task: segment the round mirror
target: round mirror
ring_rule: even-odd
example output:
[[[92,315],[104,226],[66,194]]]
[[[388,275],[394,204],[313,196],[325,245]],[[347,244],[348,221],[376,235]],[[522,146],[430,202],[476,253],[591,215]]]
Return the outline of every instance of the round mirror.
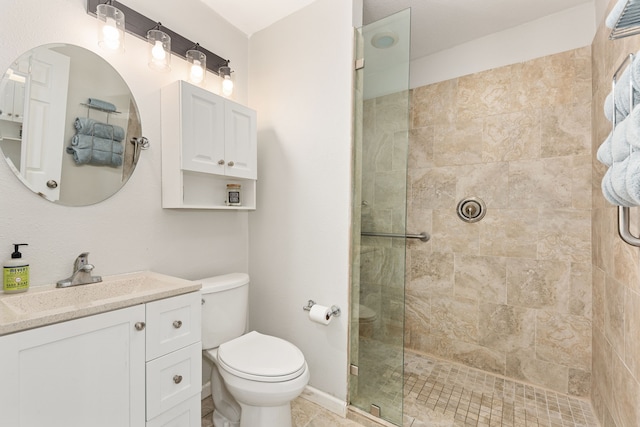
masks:
[[[62,44],[50,44],[35,48],[25,53],[13,62],[0,81],[0,150],[17,177],[31,190],[47,200],[67,206],[83,206],[100,202],[115,194],[127,181],[133,172],[139,155],[139,145],[130,141],[141,136],[141,126],[138,111],[133,96],[126,83],[115,69],[95,53],[77,46]]]

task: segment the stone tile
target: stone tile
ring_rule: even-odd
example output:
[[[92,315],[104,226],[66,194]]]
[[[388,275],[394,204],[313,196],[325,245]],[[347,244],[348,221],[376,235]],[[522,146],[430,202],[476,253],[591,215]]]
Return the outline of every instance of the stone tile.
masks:
[[[377,132],[393,134],[398,131],[405,131],[409,129],[409,105],[410,100],[408,91],[405,91],[379,97],[375,99],[376,116],[375,127]]]
[[[439,295],[453,295],[454,262],[454,257],[452,253],[442,253],[440,252],[428,253],[418,250],[411,251],[411,262],[408,273],[407,293],[412,294],[419,297],[428,298]]]
[[[443,167],[441,168],[422,169],[410,171],[410,198],[414,207],[418,209],[455,209],[457,203],[456,198],[457,169],[450,167]]]
[[[457,88],[457,79],[454,79],[430,85],[415,88],[412,93],[412,104],[413,108],[412,117],[413,129],[436,124],[451,123],[456,122]]]
[[[431,298],[431,308],[430,317],[431,327],[430,331],[435,334],[442,336],[446,339],[473,343],[477,343],[478,339],[478,306],[476,300],[461,298],[456,298],[449,296],[440,296]]]
[[[541,157],[573,156],[586,155],[591,155],[591,103],[580,103],[582,104],[558,105],[552,107],[544,108],[541,115]]]
[[[583,317],[549,312],[540,310],[537,314],[536,325],[536,358],[556,364],[589,371],[591,366],[592,325],[590,321]]]
[[[488,372],[505,375],[505,354],[476,344],[466,342],[446,340],[434,340],[432,347],[431,352],[436,355],[445,359],[461,363],[468,366]]]
[[[535,159],[540,156],[541,139],[540,126],[540,110],[529,109],[525,110],[491,115],[485,117],[482,140],[483,144],[482,159],[485,162],[514,161],[514,160]]]
[[[514,102],[518,101],[513,95],[512,91],[513,85],[513,66],[506,66],[461,77],[458,80],[458,121],[471,120],[478,117],[483,117],[496,114],[501,114],[519,110],[522,108],[514,108]]]
[[[560,209],[541,209],[539,214],[538,233],[538,259],[544,259],[563,260],[580,263],[590,262],[591,257],[591,240],[590,233],[591,215],[589,211],[584,211]]]
[[[433,159],[433,147],[435,135],[435,127],[432,125],[424,127],[411,129],[409,132],[409,143],[408,166],[409,169],[417,169],[430,168],[434,166]]]
[[[590,397],[591,372],[575,369],[570,368],[568,374],[568,393],[569,395],[587,398]]]
[[[636,426],[640,425],[640,408],[638,404],[638,396],[640,396],[640,385],[631,374],[623,362],[614,354],[612,361],[612,370],[613,378],[612,380],[615,385],[612,390],[613,391],[612,400],[613,405],[612,410],[612,415],[617,425],[624,426]]]
[[[624,354],[625,348],[625,289],[623,285],[613,278],[607,277],[605,284],[604,307],[604,331],[607,339],[611,344],[614,350],[619,354]]]
[[[487,209],[505,208],[509,208],[509,201],[508,192],[504,190],[508,187],[509,166],[507,162],[494,162],[485,164],[477,164],[470,167],[463,166],[458,168],[456,192],[456,202],[468,197],[478,197],[485,202]]]
[[[528,211],[524,216],[521,209],[495,209],[488,212],[484,219],[478,223],[480,227],[480,253],[489,256],[522,257],[535,258],[537,254],[538,222],[538,214],[537,210]]]
[[[570,266],[568,262],[525,259],[508,259],[507,264],[507,303],[511,305],[532,308],[541,308],[564,312],[568,302],[571,273]]]
[[[568,383],[568,368],[554,363],[546,362],[542,360],[536,359],[534,354],[529,352],[517,351],[506,355],[506,375],[509,377],[535,384],[563,393],[567,393]]]
[[[506,259],[501,257],[495,257],[479,256],[460,254],[455,254],[455,273],[454,294],[461,297],[470,298],[483,301],[492,301],[498,303],[506,303],[507,290],[506,283]]]
[[[572,174],[572,203],[571,207],[575,209],[590,210],[592,207],[592,193],[590,189],[592,184],[592,163],[590,154],[583,156],[573,156],[572,159],[573,163]]]
[[[438,166],[465,165],[480,163],[482,162],[482,143],[483,123],[482,119],[469,119],[471,120],[460,121],[443,126],[439,125],[435,128],[433,149],[434,155],[434,163]]]
[[[569,294],[568,311],[571,314],[585,317],[591,319],[593,302],[592,304],[593,291],[592,268],[590,264],[586,263],[572,263],[571,267],[570,290]]]
[[[628,289],[625,290],[624,311],[624,321],[625,349],[624,356],[626,365],[633,374],[635,378],[640,378],[640,341],[636,338],[640,336],[640,294]]]
[[[567,208],[572,206],[572,188],[573,184],[572,171],[572,162],[570,157],[541,159],[509,162],[509,201],[512,206],[517,206],[521,209],[556,208]]]
[[[479,328],[479,344],[486,347],[499,351],[507,353],[521,350],[530,352],[534,350],[535,332],[535,321],[536,315],[534,310],[500,304],[482,303],[479,310],[479,325],[483,325]]]
[[[478,223],[467,223],[462,221],[452,209],[444,210],[439,209],[433,211],[433,215],[432,244],[442,252],[446,252],[478,254],[480,232],[480,227]]]
[[[593,281],[592,292],[592,311],[593,309],[592,318],[593,326],[601,331],[604,331],[605,317],[605,273],[599,268],[594,266],[592,270],[592,277]]]

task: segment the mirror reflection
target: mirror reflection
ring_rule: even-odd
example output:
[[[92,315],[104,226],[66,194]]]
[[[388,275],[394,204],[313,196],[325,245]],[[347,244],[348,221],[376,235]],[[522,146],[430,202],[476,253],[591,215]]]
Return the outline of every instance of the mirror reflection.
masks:
[[[0,150],[17,177],[31,190],[50,201],[68,206],[90,205],[106,199],[117,192],[127,181],[133,172],[139,153],[131,138],[141,135],[141,126],[134,98],[126,83],[115,69],[95,53],[77,46],[61,44],[50,44],[35,48],[25,53],[13,62],[0,81]]]

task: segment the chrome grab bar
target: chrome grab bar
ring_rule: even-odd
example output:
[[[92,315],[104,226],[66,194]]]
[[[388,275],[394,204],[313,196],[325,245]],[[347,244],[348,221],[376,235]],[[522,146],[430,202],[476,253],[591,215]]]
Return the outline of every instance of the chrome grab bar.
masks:
[[[630,221],[629,216],[630,208],[626,207],[618,206],[618,230],[619,234],[623,241],[630,245],[640,247],[640,238],[633,235],[630,230]]]
[[[426,242],[430,240],[430,236],[427,232],[422,232],[418,234],[408,234],[388,233],[366,232],[361,232],[361,236],[383,237],[396,238],[418,239],[422,241],[422,242]]]

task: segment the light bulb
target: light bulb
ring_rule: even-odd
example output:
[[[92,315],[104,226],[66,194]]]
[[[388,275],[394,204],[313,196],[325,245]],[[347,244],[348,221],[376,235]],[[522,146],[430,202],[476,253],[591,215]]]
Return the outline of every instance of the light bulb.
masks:
[[[114,50],[119,49],[120,45],[120,32],[116,26],[116,21],[112,18],[107,18],[105,23],[102,29],[104,45],[108,48]]]
[[[197,60],[195,60],[194,59],[192,67],[191,65],[190,79],[195,83],[200,83],[203,81],[204,73],[203,68],[202,70],[201,62]]]
[[[222,91],[223,95],[228,96],[230,96],[233,92],[234,83],[233,82],[230,77],[230,76],[226,75],[223,79],[222,84]]]
[[[154,61],[159,62],[161,63],[165,61],[166,57],[166,53],[163,46],[162,42],[158,40],[156,40],[152,49],[151,50],[152,56]]]

